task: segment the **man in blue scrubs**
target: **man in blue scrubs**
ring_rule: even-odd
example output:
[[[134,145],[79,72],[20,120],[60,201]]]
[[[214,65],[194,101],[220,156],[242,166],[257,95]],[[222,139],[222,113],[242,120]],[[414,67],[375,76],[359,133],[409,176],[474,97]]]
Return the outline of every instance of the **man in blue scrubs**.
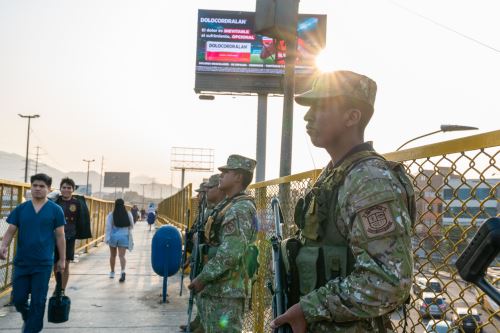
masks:
[[[18,236],[16,255],[14,259],[13,289],[12,293],[13,301],[17,311],[21,313],[24,322],[23,333],[36,333],[42,330],[48,286],[53,263],[54,247],[56,243],[59,254],[57,265],[58,271],[63,272],[65,268],[65,239],[64,230],[65,220],[63,211],[56,203],[49,201],[47,197],[53,179],[45,174],[36,174],[31,177],[31,189],[32,199],[25,202],[16,207],[10,214],[7,219],[9,226],[4,235],[0,250],[0,259],[6,259],[9,246],[17,230]],[[31,302],[28,303],[29,294],[31,294]]]

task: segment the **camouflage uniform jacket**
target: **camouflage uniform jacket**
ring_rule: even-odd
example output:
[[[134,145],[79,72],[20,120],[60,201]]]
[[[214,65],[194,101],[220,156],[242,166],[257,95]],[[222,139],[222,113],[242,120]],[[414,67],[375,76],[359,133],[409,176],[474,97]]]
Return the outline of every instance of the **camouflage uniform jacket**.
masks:
[[[218,234],[211,233],[210,239],[205,240],[213,247],[216,245],[216,253],[206,263],[198,277],[202,281],[205,287],[201,294],[217,297],[242,298],[247,297],[247,287],[246,272],[243,259],[247,247],[255,241],[257,233],[257,228],[256,209],[253,200],[243,199],[234,202],[224,215],[216,218],[215,223],[220,223],[220,227],[217,228]],[[223,206],[233,199],[223,200],[214,210]]]
[[[409,213],[407,191],[386,161],[379,158],[361,159],[348,168],[341,184],[334,185],[335,174],[342,160],[334,167],[330,164],[323,171],[312,189],[312,196],[319,192],[336,194],[329,197],[329,201],[323,202],[327,213],[323,215],[321,223],[333,224],[345,243],[349,253],[350,262],[345,273],[328,281],[323,286],[313,290],[300,298],[300,304],[306,318],[309,332],[380,332],[380,321],[373,319],[385,315],[394,310],[408,298],[412,281],[413,261],[410,236],[413,216]],[[365,143],[354,148],[347,156],[357,154],[363,151],[372,151],[371,145]],[[313,245],[338,245],[328,243],[327,236],[319,236],[317,240],[309,241]],[[321,198],[316,197],[317,201],[321,206]],[[410,198],[414,202],[413,189]],[[322,210],[318,205],[317,210]]]

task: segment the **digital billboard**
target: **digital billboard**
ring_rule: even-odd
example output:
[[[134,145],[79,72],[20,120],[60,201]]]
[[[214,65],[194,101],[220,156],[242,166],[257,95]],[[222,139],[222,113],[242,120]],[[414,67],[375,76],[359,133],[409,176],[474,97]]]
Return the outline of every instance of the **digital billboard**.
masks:
[[[224,11],[214,10],[198,10],[198,22],[195,91],[259,92],[269,90],[270,93],[281,93],[286,51],[285,41],[274,39],[254,33],[255,12]],[[296,75],[309,77],[315,73],[315,56],[325,47],[326,31],[326,15],[300,14],[298,19],[297,32],[297,44]]]
[[[105,172],[104,177],[104,187],[126,188],[129,188],[130,182],[130,173],[128,172]]]

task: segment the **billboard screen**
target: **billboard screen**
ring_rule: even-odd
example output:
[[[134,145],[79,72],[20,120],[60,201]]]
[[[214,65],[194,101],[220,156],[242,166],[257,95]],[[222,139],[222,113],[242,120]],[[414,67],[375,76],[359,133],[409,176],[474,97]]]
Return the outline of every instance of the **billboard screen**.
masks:
[[[255,12],[224,11],[214,10],[198,10],[198,22],[196,68],[196,76],[215,74],[224,75],[220,77],[211,77],[212,79],[234,77],[238,76],[243,86],[237,84],[233,89],[237,91],[251,91],[252,83],[244,82],[245,78],[251,80],[253,76],[257,80],[256,84],[266,86],[279,91],[269,91],[279,93],[281,88],[280,80],[283,76],[286,50],[284,41],[274,39],[254,33],[254,26]],[[325,47],[326,31],[326,15],[299,14],[297,30],[297,46],[296,75],[309,76],[315,72],[315,56]],[[195,90],[209,90],[211,82],[205,82],[197,77]],[[266,76],[276,83],[265,83]],[[218,91],[216,81],[211,90]],[[251,77],[241,77],[243,73]],[[204,85],[208,84],[208,87],[199,87]]]
[[[104,187],[126,188],[129,188],[130,180],[130,173],[128,172],[105,172],[104,177]]]

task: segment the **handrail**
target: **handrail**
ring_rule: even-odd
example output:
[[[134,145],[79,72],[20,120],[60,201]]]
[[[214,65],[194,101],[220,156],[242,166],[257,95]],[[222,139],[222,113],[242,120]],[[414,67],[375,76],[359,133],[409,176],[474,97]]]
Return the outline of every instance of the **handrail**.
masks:
[[[382,155],[389,160],[395,161],[416,160],[414,159],[424,158],[447,154],[458,153],[473,150],[494,147],[500,145],[500,130],[490,132],[441,142],[422,146],[388,153]]]
[[[313,170],[307,171],[296,174],[286,176],[270,180],[260,182],[252,184],[248,186],[248,189],[254,189],[267,186],[276,185],[284,183],[288,183],[293,181],[302,180],[305,178],[309,178],[316,179],[319,174],[320,174],[321,170],[322,169],[315,169]]]
[[[29,187],[32,186],[28,183],[21,182],[9,180],[4,179],[0,178],[0,184],[15,186]]]

